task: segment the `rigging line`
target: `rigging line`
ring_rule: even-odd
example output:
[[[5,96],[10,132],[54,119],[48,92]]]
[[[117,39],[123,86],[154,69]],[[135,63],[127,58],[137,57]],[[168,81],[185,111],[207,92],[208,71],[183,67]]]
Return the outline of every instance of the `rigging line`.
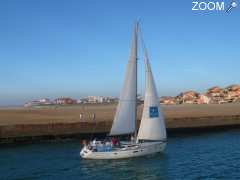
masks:
[[[146,50],[146,46],[143,38],[143,34],[141,30],[140,25],[138,29],[139,31],[141,43],[142,46],[141,46],[143,50],[144,53]]]

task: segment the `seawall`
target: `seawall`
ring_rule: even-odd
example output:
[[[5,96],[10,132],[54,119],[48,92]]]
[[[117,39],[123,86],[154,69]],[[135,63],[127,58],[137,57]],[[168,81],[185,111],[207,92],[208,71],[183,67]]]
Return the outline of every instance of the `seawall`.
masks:
[[[110,130],[116,106],[116,104],[107,104],[105,105],[99,104],[93,105],[67,106],[36,108],[0,109],[0,143],[4,143],[26,141],[67,137],[88,137],[93,134],[107,134]],[[176,131],[192,131],[208,129],[233,128],[240,127],[240,104],[222,104],[220,105],[176,105],[162,106],[162,111],[166,119],[166,125],[169,133]],[[141,115],[142,105],[138,106],[138,120],[140,120]],[[95,120],[92,118],[95,113]],[[80,114],[82,114],[82,118],[80,119]]]

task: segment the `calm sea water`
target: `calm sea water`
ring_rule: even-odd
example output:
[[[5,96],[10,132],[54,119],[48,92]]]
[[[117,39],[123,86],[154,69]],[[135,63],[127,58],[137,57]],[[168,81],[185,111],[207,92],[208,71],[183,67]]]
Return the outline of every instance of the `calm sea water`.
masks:
[[[240,130],[229,130],[231,131],[208,133],[180,134],[169,137],[167,148],[163,154],[157,154],[145,157],[121,160],[84,160],[80,159],[79,154],[80,147],[79,142],[75,141],[63,142],[48,142],[24,145],[9,145],[6,147],[0,146],[0,179],[21,179],[25,180],[30,179],[69,179],[123,179],[240,179]]]

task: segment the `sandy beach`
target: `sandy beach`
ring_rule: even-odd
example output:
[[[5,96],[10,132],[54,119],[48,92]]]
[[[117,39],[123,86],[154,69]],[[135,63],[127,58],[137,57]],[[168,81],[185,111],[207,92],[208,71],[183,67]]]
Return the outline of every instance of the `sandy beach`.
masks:
[[[110,129],[116,108],[116,104],[83,104],[85,105],[65,106],[56,106],[36,108],[0,108],[0,138],[2,139],[18,137],[26,137],[37,136],[54,135],[52,136],[60,135],[88,133],[107,133]],[[168,129],[189,128],[202,128],[214,126],[215,127],[240,125],[240,104],[233,104],[219,104],[197,105],[162,105],[162,111],[166,119],[166,124]],[[140,120],[143,105],[138,105],[138,120]],[[80,112],[82,115],[82,119],[80,119]],[[93,114],[95,114],[95,121],[93,118]]]

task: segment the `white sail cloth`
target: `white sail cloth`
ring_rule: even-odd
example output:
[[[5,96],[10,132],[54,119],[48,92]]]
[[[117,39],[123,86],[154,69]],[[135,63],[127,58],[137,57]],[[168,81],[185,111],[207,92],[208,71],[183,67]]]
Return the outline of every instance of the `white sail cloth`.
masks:
[[[128,63],[123,87],[121,92],[120,97],[112,127],[110,133],[110,135],[114,135],[127,134],[133,133],[135,130],[136,112],[137,80],[137,43],[138,39],[137,37],[138,25],[136,24],[134,29],[132,42],[131,51]]]
[[[145,50],[145,55],[144,59],[145,63],[145,92],[144,105],[142,117],[140,126],[137,139],[140,140],[165,140],[166,138],[166,131],[164,119],[161,112],[160,107],[159,99],[157,93],[156,88],[153,77],[146,49]]]

